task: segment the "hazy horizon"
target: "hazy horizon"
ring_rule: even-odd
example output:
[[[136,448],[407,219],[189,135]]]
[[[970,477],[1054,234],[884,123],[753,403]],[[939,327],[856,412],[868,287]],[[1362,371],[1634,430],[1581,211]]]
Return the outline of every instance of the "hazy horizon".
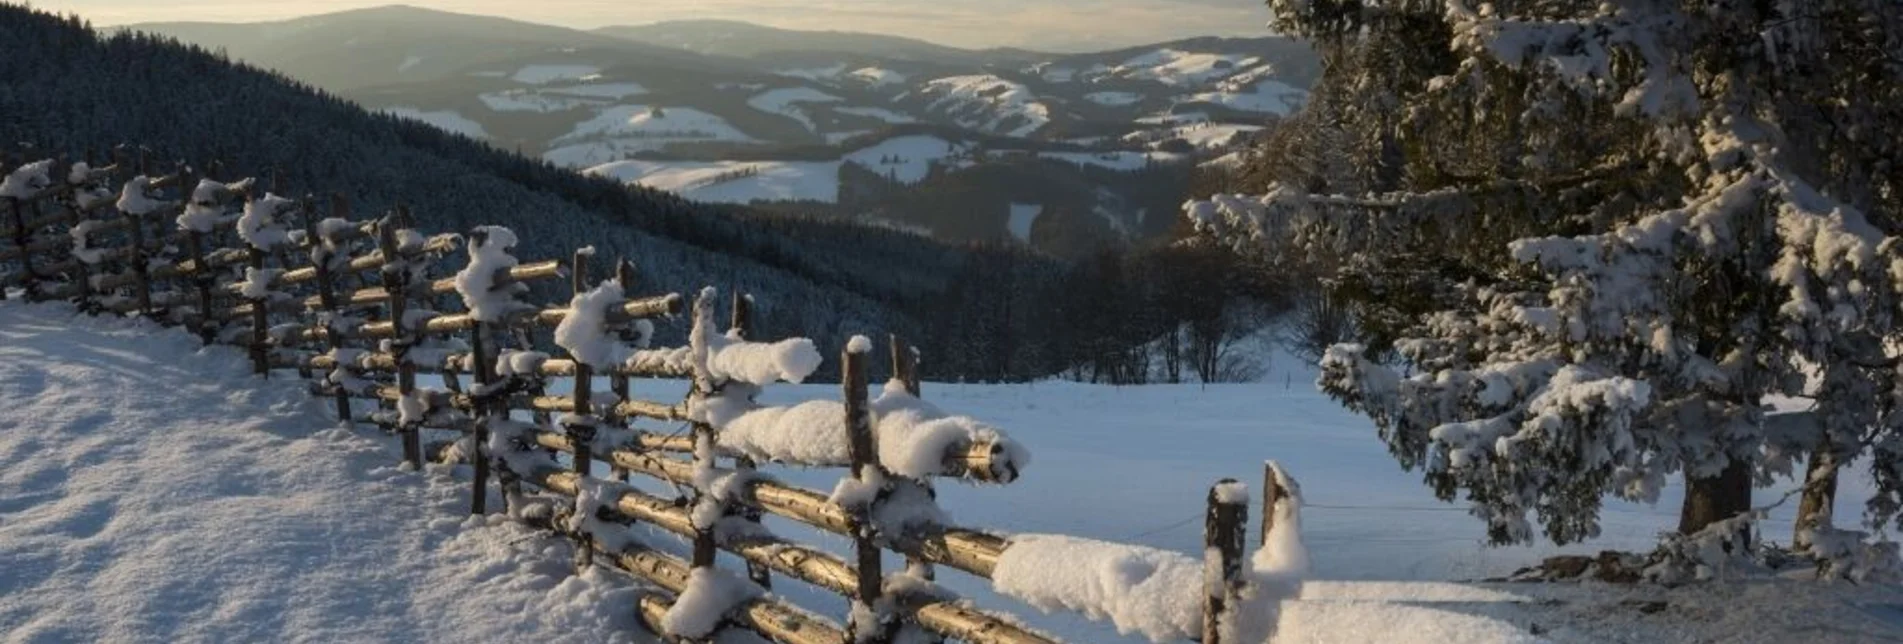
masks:
[[[914,38],[964,48],[1011,47],[1057,51],[1099,50],[1200,36],[1268,36],[1267,11],[1258,0],[1049,0],[1041,3],[1018,0],[835,0],[814,4],[755,0],[711,0],[633,5],[617,0],[547,0],[530,6],[502,0],[428,0],[398,3],[387,0],[311,0],[296,3],[225,0],[187,0],[170,4],[145,0],[37,0],[32,5],[45,10],[76,13],[102,27],[154,22],[267,22],[396,4],[584,29],[694,19],[736,20],[789,29],[869,32]]]

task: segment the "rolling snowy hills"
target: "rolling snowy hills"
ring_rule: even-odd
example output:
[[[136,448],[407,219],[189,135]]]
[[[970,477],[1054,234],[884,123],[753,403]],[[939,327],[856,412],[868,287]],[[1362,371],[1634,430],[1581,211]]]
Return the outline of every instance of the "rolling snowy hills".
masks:
[[[692,199],[730,203],[804,202],[831,205],[802,214],[889,222],[905,205],[893,189],[918,186],[928,162],[949,173],[995,165],[1014,153],[1129,172],[1128,176],[1087,178],[1120,197],[1091,207],[1112,210],[1145,201],[1126,192],[1130,184],[1179,186],[1195,163],[1223,156],[1248,140],[1245,136],[1300,106],[1316,73],[1315,55],[1304,45],[1280,38],[1194,39],[1096,53],[1055,54],[1018,50],[965,50],[901,38],[843,32],[804,32],[722,21],[697,21],[583,31],[409,7],[386,7],[260,24],[152,24],[133,27],[175,36],[299,78],[384,113],[411,119],[565,167],[672,191]],[[905,147],[922,132],[948,142],[945,147],[992,149],[1006,154],[968,154],[956,164],[912,152],[867,162],[866,151],[889,146]],[[948,239],[1021,239],[999,218],[996,226],[953,234]],[[1142,231],[1143,204],[1107,214],[1116,229]],[[885,187],[837,174],[843,163],[895,180]],[[1144,169],[1177,162],[1188,166],[1154,177]]]

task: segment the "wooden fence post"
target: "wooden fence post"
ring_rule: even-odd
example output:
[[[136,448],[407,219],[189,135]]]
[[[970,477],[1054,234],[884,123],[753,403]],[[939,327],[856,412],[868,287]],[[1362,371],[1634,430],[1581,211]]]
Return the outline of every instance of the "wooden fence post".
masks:
[[[696,468],[713,469],[716,465],[715,447],[717,442],[714,428],[703,420],[694,420],[691,425],[695,441],[694,464]],[[700,525],[696,522],[691,565],[696,568],[713,566],[718,548],[713,526]],[[693,360],[693,383],[689,394],[691,399],[702,400],[718,393],[715,383],[706,363],[706,358],[703,354]],[[694,305],[694,334],[713,334],[717,332],[711,309],[715,303],[707,290],[696,298]],[[711,491],[697,488],[694,490],[697,503]]]
[[[130,231],[132,250],[129,261],[135,277],[135,295],[138,315],[151,315],[151,290],[148,261],[145,248],[144,230],[138,214],[124,213]]]
[[[842,355],[842,382],[851,474],[861,486],[884,481],[872,432],[868,400],[868,347],[850,341]],[[861,644],[891,642],[890,624],[863,624],[858,618],[865,615],[875,615],[882,595],[882,551],[874,539],[872,508],[879,500],[873,495],[858,507],[846,508],[851,520],[857,566],[856,592],[848,631],[851,640]]]
[[[744,340],[751,332],[753,325],[751,296],[735,290],[733,297],[729,331],[737,337]],[[759,562],[747,560],[748,578],[761,588],[770,589],[772,585],[770,568]],[[761,521],[762,513],[759,509],[748,505],[740,505],[735,513],[744,521],[757,525]],[[757,464],[748,456],[740,455],[735,457],[735,468],[749,477],[757,468]]]
[[[337,287],[335,277],[330,268],[335,258],[325,239],[321,238],[317,216],[313,210],[306,210],[305,224],[308,238],[312,241],[314,266],[321,307],[334,319],[341,312],[337,298]],[[354,421],[349,394],[340,384],[334,392],[334,401],[340,422],[349,428]],[[347,219],[349,206],[344,196],[333,192],[330,203],[330,210],[333,217]],[[333,352],[343,347],[343,338],[326,325],[324,331],[326,344]],[[207,287],[201,291],[209,298],[209,291]],[[193,232],[194,239],[201,236]],[[201,253],[199,261],[202,266],[203,261]]]
[[[597,433],[596,420],[591,399],[593,366],[571,353],[574,364],[573,389],[572,395],[573,411],[564,416],[563,429],[573,448],[572,470],[585,480],[591,473],[593,460],[593,446]],[[588,292],[592,249],[576,251],[573,256],[571,291],[577,299]],[[585,569],[593,564],[593,536],[585,532],[577,535],[580,542],[575,553],[577,570]]]
[[[419,334],[411,331],[406,323],[408,287],[411,270],[400,256],[401,249],[397,238],[399,215],[392,213],[377,223],[378,242],[385,261],[380,271],[386,298],[386,304],[395,335],[390,342],[392,355],[396,362],[399,394],[406,399],[415,395],[415,365],[410,356],[410,349],[419,339]],[[422,451],[420,441],[421,419],[404,423],[399,410],[398,430],[402,436],[403,460],[417,470],[422,468]]]
[[[472,514],[486,514],[486,501],[490,466],[486,452],[490,432],[489,425],[495,415],[493,402],[480,402],[478,407],[472,446],[469,456],[473,468],[472,497]],[[477,391],[486,393],[494,378],[495,349],[489,346],[491,323],[478,323],[472,331],[471,354],[473,377]]]
[[[21,208],[20,199],[9,196],[6,200],[12,222],[12,236],[14,244],[20,251],[24,297],[29,301],[35,300],[38,289],[37,282],[38,276],[33,264],[33,254],[26,250],[31,240],[25,224],[27,218]]]
[[[904,385],[907,393],[914,397],[922,396],[920,380],[917,372],[918,348],[905,344],[897,334],[891,334],[889,338],[889,348],[891,356],[893,378],[900,380]]]
[[[254,366],[254,373],[259,376],[269,378],[268,343],[269,310],[268,305],[269,300],[268,292],[265,296],[252,301],[251,316],[253,334],[249,347]],[[261,273],[265,267],[268,251],[254,246],[250,249],[248,261],[251,268]]]
[[[1276,465],[1272,462],[1264,462],[1262,514],[1260,524],[1259,546],[1266,546],[1268,542],[1268,537],[1274,527],[1274,505],[1288,496],[1288,491],[1279,484],[1276,474]]]
[[[615,404],[609,413],[608,421],[619,427],[627,426],[626,419],[619,414],[620,405],[629,401],[631,393],[630,378],[622,369],[616,369],[611,373],[610,380],[611,391],[615,397]],[[617,260],[615,271],[616,279],[625,293],[633,293],[636,280],[635,268],[631,261],[623,257]],[[617,463],[611,467],[611,476],[616,480],[624,482],[629,481],[629,472]]]
[[[1236,480],[1224,478],[1212,487],[1208,495],[1205,529],[1205,580],[1221,580],[1214,584],[1206,584],[1205,591],[1202,644],[1222,644],[1222,624],[1232,618],[1231,612],[1236,607],[1241,587],[1240,575],[1247,509],[1246,488]]]
[[[888,334],[888,346],[891,362],[892,378],[904,384],[907,393],[914,397],[919,397],[921,392],[916,373],[916,349],[906,344],[897,334]],[[911,556],[907,556],[908,568],[916,572],[926,580],[935,580],[935,570],[930,563]],[[933,484],[929,481],[921,481],[917,483],[931,492]]]

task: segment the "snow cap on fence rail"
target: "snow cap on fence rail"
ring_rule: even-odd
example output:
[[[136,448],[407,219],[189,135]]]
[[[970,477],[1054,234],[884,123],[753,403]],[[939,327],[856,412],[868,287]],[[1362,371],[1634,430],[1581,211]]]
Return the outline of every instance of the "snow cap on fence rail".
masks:
[[[1049,534],[1026,534],[1015,536],[999,558],[993,577],[993,589],[1047,612],[1063,609],[1079,612],[1092,619],[1110,621],[1122,635],[1140,634],[1155,642],[1176,641],[1201,637],[1204,562],[1179,553],[1146,547]]]
[[[89,164],[83,161],[79,161],[72,164],[67,175],[66,180],[69,185],[81,185],[93,180],[92,169]]]
[[[521,305],[515,299],[515,295],[527,289],[525,285],[514,283],[498,287],[495,279],[499,272],[515,267],[520,262],[510,253],[519,240],[509,228],[498,226],[484,226],[476,228],[468,246],[470,258],[469,264],[455,276],[455,286],[472,318],[480,322],[498,322]]]
[[[1013,537],[999,558],[992,577],[994,590],[1048,612],[1063,609],[1079,612],[1093,620],[1108,620],[1123,634],[1140,634],[1156,642],[1199,638],[1202,632],[1202,602],[1209,579],[1203,561],[1182,554],[1148,547],[1049,534],[1026,534]],[[1239,603],[1231,608],[1237,619],[1223,621],[1223,642],[1263,644],[1274,634],[1282,601],[1298,597],[1309,560],[1300,535],[1301,487],[1278,465],[1272,462],[1267,465],[1282,493],[1273,505],[1270,532],[1242,575],[1244,583]],[[1217,486],[1218,502],[1242,502],[1248,499],[1246,484],[1234,483]]]
[[[69,232],[73,242],[72,254],[82,262],[89,265],[98,263],[103,260],[106,249],[94,248],[90,246],[89,234],[104,223],[99,220],[85,220],[72,227]]]
[[[225,200],[234,192],[248,190],[253,181],[249,179],[230,184],[223,183],[208,179],[202,179],[194,189],[191,196],[182,213],[175,219],[180,230],[202,233],[211,233],[226,216]]]
[[[151,179],[144,175],[138,175],[124,183],[116,208],[123,213],[133,215],[144,215],[158,210],[167,206],[169,202],[152,198],[149,194],[151,190]]]
[[[579,363],[598,369],[606,369],[625,359],[628,349],[617,342],[615,337],[608,331],[608,311],[626,301],[625,292],[619,281],[611,279],[603,282],[590,291],[576,294],[571,300],[568,315],[553,329],[554,343],[565,350]]]
[[[778,381],[799,383],[816,371],[823,361],[814,343],[808,338],[791,338],[770,343],[735,340],[731,336],[712,335],[706,340],[707,350],[706,367],[712,376],[720,380],[763,386]],[[647,371],[691,372],[692,356],[690,346],[633,351],[622,362],[630,368]],[[645,333],[651,335],[651,328]]]
[[[277,215],[296,205],[293,201],[268,192],[262,197],[247,202],[236,225],[239,237],[253,248],[261,250],[270,250],[289,241],[289,235],[287,229],[277,222]]]
[[[0,197],[20,199],[25,199],[33,196],[51,184],[51,169],[54,162],[51,158],[26,164],[16,169],[0,180]]]
[[[261,269],[253,267],[245,267],[244,280],[236,284],[241,297],[251,300],[263,300],[272,294],[271,285],[284,271],[280,269]]]
[[[82,210],[90,210],[114,198],[114,193],[102,185],[107,173],[93,170],[85,161],[73,163],[67,177],[67,183],[74,188],[74,201]]]
[[[946,466],[947,455],[973,444],[986,443],[999,447],[992,457],[991,468],[1020,471],[1032,460],[1029,451],[994,427],[967,416],[953,416],[907,392],[902,381],[889,381],[880,396],[869,404],[881,464],[894,475],[920,480],[953,474]],[[760,460],[814,467],[849,466],[843,405],[838,401],[816,400],[785,407],[761,407],[745,412],[723,425],[718,435],[720,447]]]
[[[661,620],[661,627],[671,635],[693,639],[703,638],[713,633],[723,619],[738,606],[765,593],[749,581],[717,568],[709,567],[697,567],[690,571],[688,583]]]

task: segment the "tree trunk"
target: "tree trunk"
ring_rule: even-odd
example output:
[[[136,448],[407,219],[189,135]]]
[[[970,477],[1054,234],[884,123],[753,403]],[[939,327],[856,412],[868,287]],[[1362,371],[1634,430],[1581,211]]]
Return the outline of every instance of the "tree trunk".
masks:
[[[1838,466],[1833,445],[1826,439],[1811,455],[1807,469],[1806,483],[1800,502],[1792,541],[1794,550],[1802,551],[1808,549],[1810,542],[1808,532],[1816,527],[1830,527],[1830,516],[1834,503],[1838,479]]]
[[[1731,518],[1750,509],[1752,487],[1749,464],[1734,459],[1718,476],[1706,478],[1695,478],[1688,472],[1686,476],[1686,491],[1678,532],[1687,535],[1695,533],[1713,523]]]

